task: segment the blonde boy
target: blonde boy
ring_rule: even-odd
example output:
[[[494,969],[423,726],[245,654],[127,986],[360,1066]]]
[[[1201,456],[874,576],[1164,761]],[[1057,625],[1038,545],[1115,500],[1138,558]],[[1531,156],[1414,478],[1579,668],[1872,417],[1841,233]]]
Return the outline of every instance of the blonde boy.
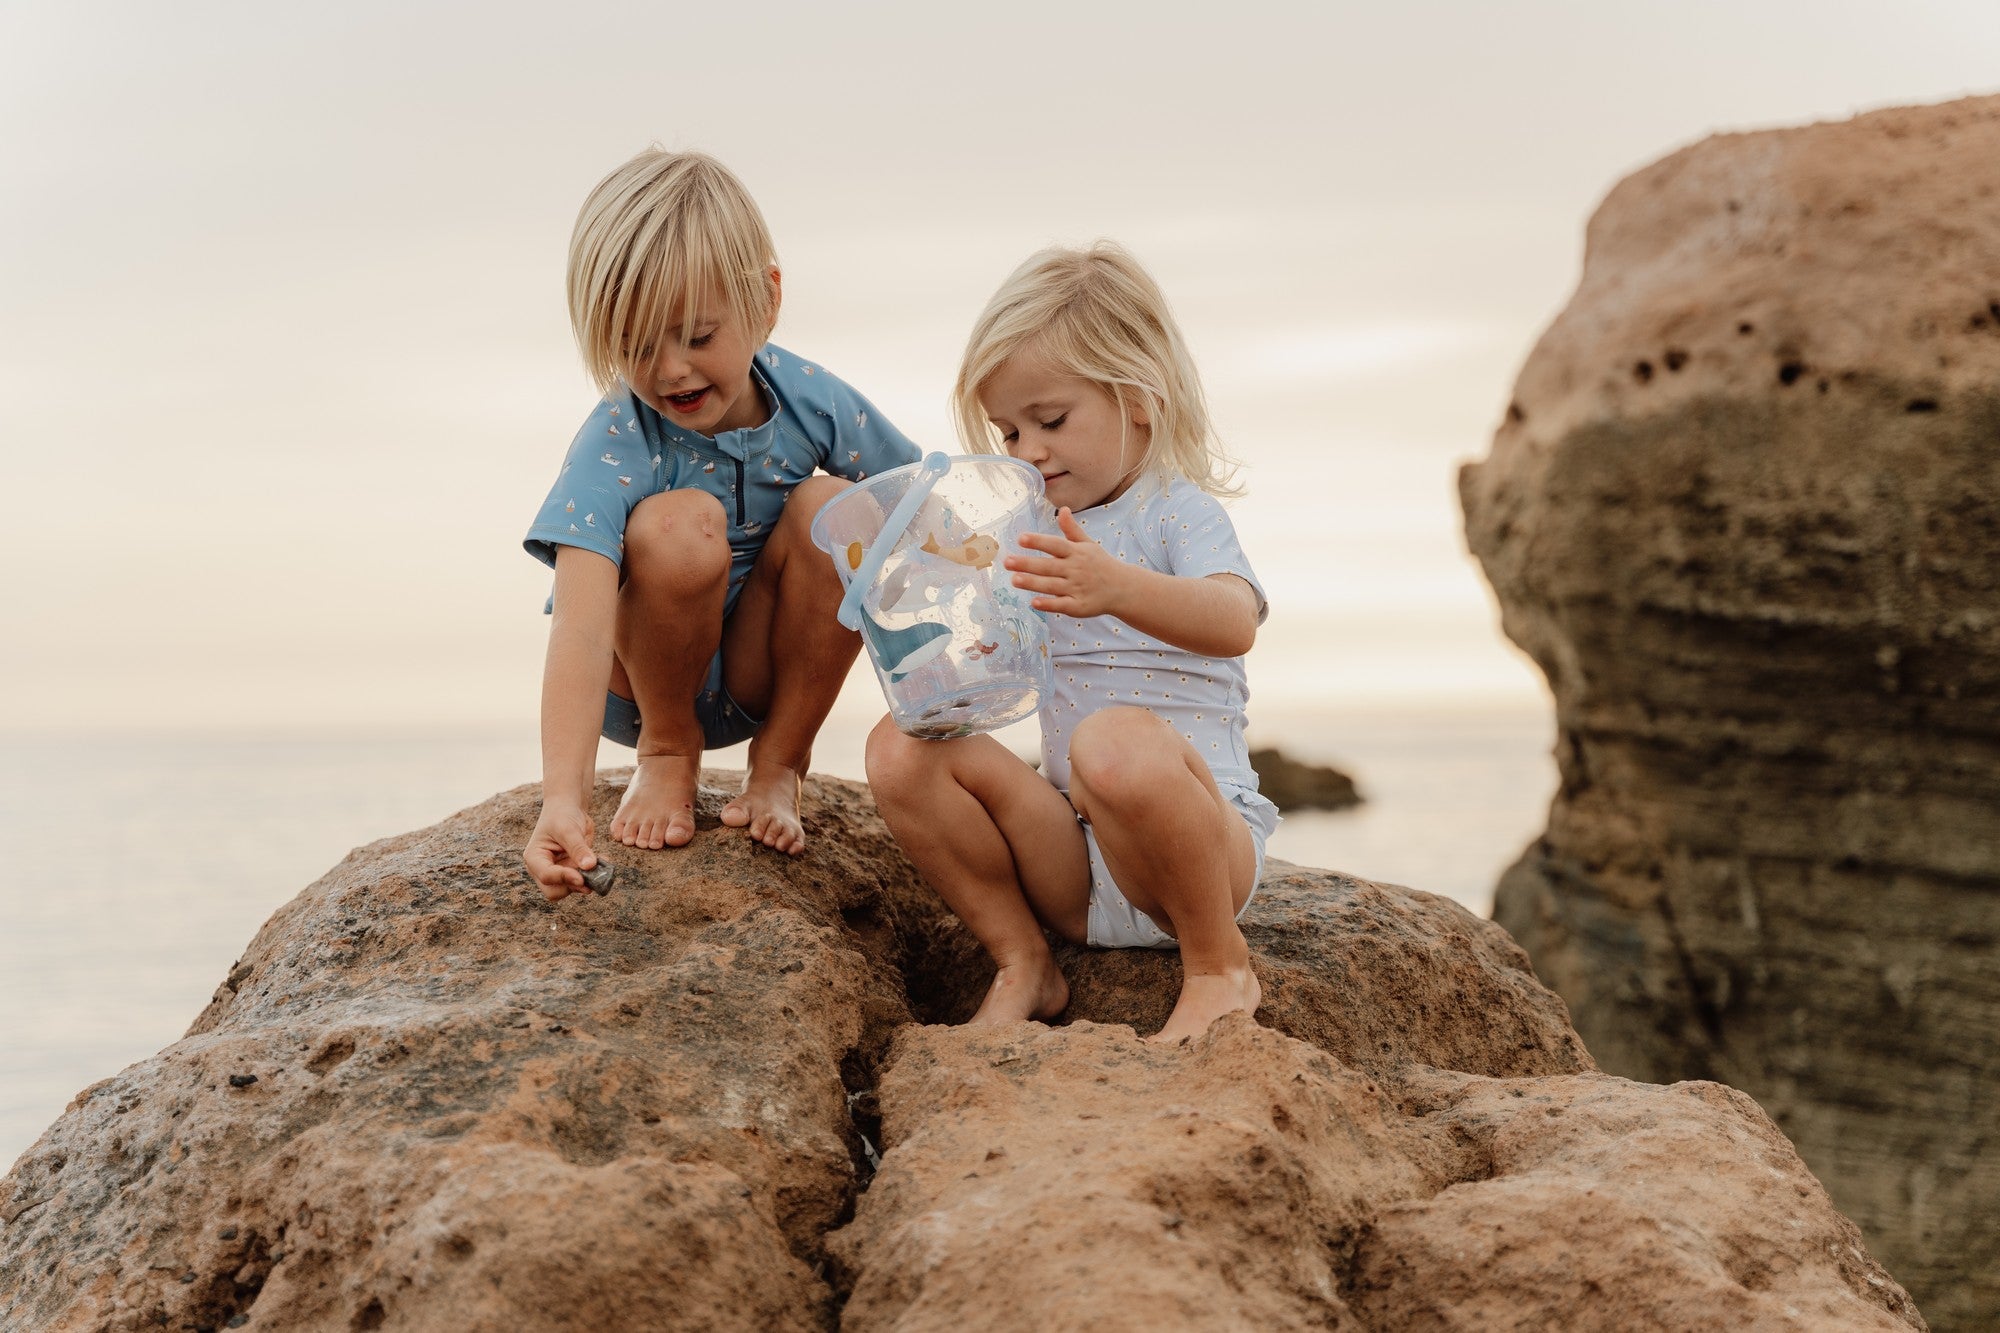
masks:
[[[693,798],[702,750],[750,739],[748,775],[721,818],[766,845],[797,856],[805,847],[797,802],[812,743],[860,646],[833,616],[840,592],[831,562],[807,538],[813,512],[848,482],[919,458],[919,451],[858,393],[821,367],[767,342],[780,310],[781,279],[769,233],[755,202],[731,173],[706,155],[653,150],[636,156],[603,180],[582,206],[567,264],[570,319],[587,368],[604,397],[580,430],[524,544],[556,571],[542,702],[544,805],[523,860],[551,901],[585,889],[581,871],[595,867],[589,801],[599,734],[637,749],[637,769],[609,831],[618,843],[648,849],[684,846],[694,835]]]

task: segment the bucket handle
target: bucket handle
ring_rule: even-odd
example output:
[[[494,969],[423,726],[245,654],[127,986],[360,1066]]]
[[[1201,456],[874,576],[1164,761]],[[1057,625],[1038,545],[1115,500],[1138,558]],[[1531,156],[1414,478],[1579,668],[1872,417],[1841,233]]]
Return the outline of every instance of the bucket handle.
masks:
[[[935,450],[923,459],[919,473],[895,508],[891,511],[859,566],[853,571],[837,611],[838,621],[849,630],[858,630],[862,623],[861,598],[873,585],[883,563],[935,485],[951,469],[951,457]]]

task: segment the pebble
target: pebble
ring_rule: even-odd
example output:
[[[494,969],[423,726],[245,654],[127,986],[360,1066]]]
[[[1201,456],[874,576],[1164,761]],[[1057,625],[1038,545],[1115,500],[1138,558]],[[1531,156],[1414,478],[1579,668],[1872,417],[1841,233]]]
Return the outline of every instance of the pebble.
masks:
[[[592,869],[581,872],[586,884],[594,894],[601,896],[609,894],[617,869],[609,863],[599,860]]]
[[[239,1233],[238,1228],[234,1226],[227,1226],[220,1231],[219,1235],[220,1239],[227,1241],[236,1239]]]
[[[251,1074],[231,1074],[228,1079],[229,1084],[236,1088],[242,1088],[258,1083],[258,1076]]]

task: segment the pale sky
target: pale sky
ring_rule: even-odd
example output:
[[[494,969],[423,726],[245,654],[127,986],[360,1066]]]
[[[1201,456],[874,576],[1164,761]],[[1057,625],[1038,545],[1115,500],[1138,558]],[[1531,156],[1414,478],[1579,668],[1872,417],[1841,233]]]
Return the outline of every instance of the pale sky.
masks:
[[[1137,251],[1173,299],[1252,492],[1233,512],[1274,604],[1250,671],[1263,701],[1531,699],[1540,679],[1499,637],[1489,597],[1458,535],[1454,466],[1482,454],[1521,360],[1575,283],[1585,218],[1617,178],[1710,132],[1808,121],[2000,88],[2000,7],[1990,0],[1433,3],[1178,7],[1087,3],[803,5],[11,3],[0,10],[0,487],[21,554],[0,606],[0,728],[341,728],[530,723],[540,671],[547,575],[518,542],[592,399],[565,327],[561,269],[573,214],[594,181],[648,142],[713,151],[741,174],[768,214],[787,279],[778,341],[840,372],[924,446],[955,449],[943,401],[970,319],[1013,264],[1044,243],[1112,236]]]

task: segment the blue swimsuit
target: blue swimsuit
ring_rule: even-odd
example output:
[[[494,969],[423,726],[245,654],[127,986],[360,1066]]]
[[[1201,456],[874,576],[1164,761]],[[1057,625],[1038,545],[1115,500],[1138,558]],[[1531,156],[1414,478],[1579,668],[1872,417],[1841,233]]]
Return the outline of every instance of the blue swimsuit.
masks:
[[[773,412],[764,424],[708,437],[675,425],[623,387],[598,405],[577,435],[524,543],[527,550],[553,568],[558,547],[567,545],[595,551],[622,567],[624,529],[633,506],[650,495],[677,489],[697,488],[717,497],[726,514],[732,559],[724,616],[733,611],[739,593],[795,486],[819,469],[854,481],[919,459],[920,451],[845,381],[769,343],[752,362],[752,377]],[[726,695],[718,651],[696,703],[710,749],[732,744],[753,734],[758,724]],[[622,744],[636,745],[640,719],[630,700],[608,696],[604,735]]]

